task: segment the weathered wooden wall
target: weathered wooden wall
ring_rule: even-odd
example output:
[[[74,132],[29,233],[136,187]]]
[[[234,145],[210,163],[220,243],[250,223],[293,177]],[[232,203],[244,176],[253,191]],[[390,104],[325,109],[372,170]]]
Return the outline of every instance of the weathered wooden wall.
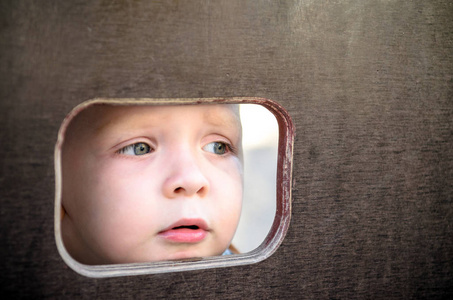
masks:
[[[0,2],[0,132],[1,292],[18,297],[73,298],[282,298],[442,298],[453,294],[453,5],[449,0],[425,1],[360,0],[348,1],[15,1]],[[56,250],[53,233],[54,182],[53,150],[61,120],[77,104],[93,97],[224,97],[229,96],[254,96],[270,98],[281,104],[290,112],[296,127],[292,221],[286,239],[274,255],[260,263],[248,266],[169,274],[97,279],[80,276],[66,266]]]

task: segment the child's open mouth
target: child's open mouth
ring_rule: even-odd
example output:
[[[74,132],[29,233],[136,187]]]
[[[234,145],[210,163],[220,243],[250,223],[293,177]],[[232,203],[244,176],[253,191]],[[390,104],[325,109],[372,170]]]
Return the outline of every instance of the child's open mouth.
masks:
[[[209,230],[205,221],[201,219],[182,219],[160,232],[158,235],[170,241],[178,243],[196,243],[202,241],[206,236]]]
[[[200,228],[199,227],[195,225],[190,225],[188,226],[180,226],[172,228],[175,230],[181,229],[185,229],[184,228],[195,230]]]

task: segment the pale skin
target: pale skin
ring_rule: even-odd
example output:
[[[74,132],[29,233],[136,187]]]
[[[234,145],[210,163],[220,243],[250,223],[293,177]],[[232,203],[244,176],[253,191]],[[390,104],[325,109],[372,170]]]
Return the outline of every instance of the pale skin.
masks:
[[[65,247],[74,259],[86,265],[145,262],[221,255],[230,244],[236,230],[241,212],[243,187],[242,173],[241,126],[236,105],[126,106],[95,105],[83,111],[71,121],[66,133],[62,151],[63,182],[62,197],[62,208],[64,212],[61,222],[62,236]]]

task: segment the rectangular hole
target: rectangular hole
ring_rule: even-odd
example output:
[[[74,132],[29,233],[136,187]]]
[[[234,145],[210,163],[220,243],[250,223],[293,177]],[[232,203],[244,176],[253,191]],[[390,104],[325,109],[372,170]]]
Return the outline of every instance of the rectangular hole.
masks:
[[[290,116],[278,103],[267,99],[259,98],[206,98],[202,99],[96,99],[85,102],[76,107],[63,122],[60,129],[55,151],[56,192],[55,209],[55,236],[59,253],[67,264],[74,270],[83,275],[91,277],[105,277],[160,273],[240,265],[255,263],[268,257],[275,251],[282,241],[289,225],[291,206],[291,190],[292,150],[294,138],[294,129]],[[268,114],[267,118],[274,116],[279,133],[277,137],[273,135],[274,141],[278,138],[278,150],[266,149],[270,154],[274,156],[277,163],[276,173],[272,175],[274,182],[269,185],[276,188],[270,192],[264,191],[264,194],[272,193],[271,201],[267,201],[268,210],[274,211],[271,218],[261,222],[261,232],[257,234],[249,233],[254,227],[246,224],[262,213],[251,217],[247,217],[247,212],[253,210],[254,204],[247,208],[243,205],[245,215],[242,219],[233,241],[233,245],[237,244],[240,254],[232,255],[223,255],[210,253],[206,255],[189,255],[185,257],[164,257],[151,262],[147,259],[134,261],[121,260],[121,255],[115,256],[101,251],[95,252],[95,258],[104,255],[109,259],[104,261],[98,260],[91,264],[89,260],[81,262],[73,257],[80,254],[90,256],[92,252],[78,252],[77,247],[84,244],[86,240],[76,242],[76,251],[73,246],[65,247],[65,243],[71,246],[71,240],[75,235],[71,235],[75,227],[63,227],[62,222],[66,216],[70,220],[77,218],[69,215],[80,216],[82,212],[87,213],[82,209],[77,210],[73,207],[79,202],[67,200],[73,196],[68,196],[68,191],[71,191],[71,184],[84,176],[78,175],[71,176],[69,170],[83,170],[77,162],[72,168],[66,167],[72,161],[86,157],[86,155],[75,154],[73,158],[68,153],[74,152],[77,147],[84,149],[90,145],[85,138],[83,147],[76,142],[76,137],[98,134],[92,141],[96,141],[99,136],[103,138],[102,132],[109,132],[108,127],[113,126],[111,133],[121,132],[121,127],[114,122],[132,122],[128,119],[123,119],[123,113],[116,114],[122,107],[146,117],[146,111],[156,111],[163,108],[166,114],[184,105],[188,114],[197,120],[200,109],[193,107],[197,104],[241,104],[245,116],[250,107],[255,107],[256,112],[251,115]],[[169,234],[173,238],[172,242],[198,242],[196,234],[206,234],[197,232],[208,226],[202,218],[191,218],[184,216],[184,222],[176,224]],[[127,156],[133,152],[134,159],[143,153],[148,154],[156,141],[139,130],[139,134],[126,141],[119,138],[119,144],[115,144],[118,148],[115,153]],[[140,159],[131,162],[131,157],[121,157],[122,161],[113,167],[107,163],[93,168],[93,163],[85,165],[90,169],[85,175],[95,173],[107,165],[108,174],[114,174],[113,170],[122,170],[121,176],[126,177],[127,172],[131,170],[124,166],[128,164],[140,164]],[[202,144],[203,150],[207,150],[215,159],[219,155],[225,155],[226,150],[223,138],[225,132],[223,131],[213,139],[204,140],[207,144]],[[110,111],[114,111],[112,119],[96,127],[97,119],[94,107],[108,108]],[[98,228],[99,234],[91,237],[94,247],[102,248],[103,243],[111,243],[115,235],[108,239],[103,240],[109,233],[103,234],[103,228]],[[100,177],[108,182],[113,190],[124,181],[107,181],[112,179],[99,171]],[[255,158],[259,166],[260,160],[255,156],[263,154],[254,146],[247,146],[251,140],[243,146],[251,149],[253,154],[249,161]],[[89,190],[94,181],[94,177],[89,180],[80,182],[84,190]],[[96,224],[97,220],[93,221],[88,218],[80,218],[78,224]],[[254,197],[252,192],[260,187],[252,187],[249,191],[245,188],[244,197]],[[136,210],[133,214],[135,223],[140,219],[143,210]],[[103,197],[96,186],[92,194],[96,195],[95,199]],[[253,235],[259,237],[251,243],[243,243]],[[191,165],[190,160],[182,160],[181,164],[187,164],[188,168],[196,168]],[[76,199],[85,199],[91,197],[82,192]],[[207,117],[206,122],[216,124],[216,118]],[[85,130],[84,134],[73,133],[76,128]],[[267,123],[273,123],[266,121],[259,126],[263,130]],[[62,207],[63,202],[68,206],[66,214]],[[188,122],[181,130],[191,128]],[[243,122],[245,136],[247,128],[245,120]],[[89,214],[94,214],[97,207],[93,207]],[[224,120],[215,126],[227,122],[228,118],[224,118]],[[185,193],[190,189],[181,185]],[[62,233],[64,233],[67,242],[63,242]],[[208,111],[212,110],[215,106],[208,106]],[[256,138],[259,133],[254,133],[251,137]],[[245,175],[244,183],[250,182]],[[112,199],[118,194],[109,195]],[[111,210],[115,210],[116,206],[112,205]],[[113,214],[108,220],[115,219]],[[262,186],[262,182],[258,182],[258,186]],[[98,188],[105,192],[106,188]],[[97,213],[97,218],[103,214]],[[170,105],[171,109],[164,109]],[[83,205],[85,210],[89,206]],[[84,235],[91,235],[89,231]],[[77,254],[71,256],[69,252]],[[175,194],[177,189],[172,189]],[[151,118],[143,118],[144,121]],[[96,164],[97,160],[91,160]],[[113,137],[109,135],[106,139]],[[101,110],[105,116],[105,111]],[[167,116],[171,121],[171,116]],[[123,227],[128,227],[125,223]],[[197,193],[203,190],[199,189]],[[64,135],[69,132],[68,136]],[[156,107],[152,110],[148,109]]]

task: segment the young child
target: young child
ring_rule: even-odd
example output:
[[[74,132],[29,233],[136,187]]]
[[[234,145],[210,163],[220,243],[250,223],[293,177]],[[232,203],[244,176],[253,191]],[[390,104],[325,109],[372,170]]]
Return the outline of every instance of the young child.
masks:
[[[237,105],[214,104],[198,105],[163,106],[142,105],[118,106],[104,104],[94,104],[82,111],[72,119],[65,133],[62,151],[62,212],[61,226],[63,242],[70,255],[78,262],[91,265],[102,264],[145,262],[221,255],[229,246],[236,230],[241,212],[243,187],[242,168],[241,124]]]

